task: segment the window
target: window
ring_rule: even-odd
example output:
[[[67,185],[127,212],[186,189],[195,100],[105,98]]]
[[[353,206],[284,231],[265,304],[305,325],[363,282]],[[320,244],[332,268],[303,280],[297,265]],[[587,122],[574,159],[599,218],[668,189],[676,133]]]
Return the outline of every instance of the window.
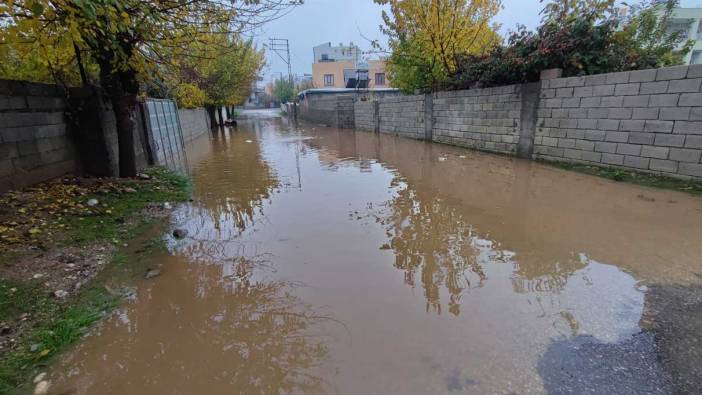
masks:
[[[332,74],[324,74],[324,85],[327,86],[333,86],[334,84],[334,75]]]
[[[375,85],[377,86],[381,86],[385,85],[385,73],[375,73]]]
[[[321,54],[321,59],[322,61],[326,61],[329,60],[328,54]]]

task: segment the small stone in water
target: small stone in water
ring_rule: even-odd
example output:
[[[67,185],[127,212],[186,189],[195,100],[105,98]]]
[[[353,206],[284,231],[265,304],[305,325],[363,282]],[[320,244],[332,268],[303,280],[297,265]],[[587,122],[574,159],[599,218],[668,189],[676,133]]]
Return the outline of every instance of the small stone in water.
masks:
[[[92,198],[87,201],[87,205],[93,207],[91,206],[95,206],[99,203],[97,199]]]
[[[147,279],[151,279],[156,277],[160,275],[161,272],[160,269],[149,269],[145,275],[146,280]]]
[[[50,382],[48,381],[41,381],[36,384],[34,391],[34,395],[44,395],[48,394],[50,386]]]
[[[43,381],[46,376],[46,374],[47,373],[43,372],[39,374],[34,378],[33,382],[36,384],[42,381]]]
[[[172,206],[169,202],[165,202],[164,204],[163,202],[163,208],[168,210],[172,208]]]
[[[173,236],[177,239],[181,239],[185,237],[187,235],[187,231],[186,229],[178,228],[180,229],[175,229],[173,232]]]
[[[67,295],[68,297],[68,292],[64,290],[57,290],[53,293],[55,297],[61,299],[66,297]]]

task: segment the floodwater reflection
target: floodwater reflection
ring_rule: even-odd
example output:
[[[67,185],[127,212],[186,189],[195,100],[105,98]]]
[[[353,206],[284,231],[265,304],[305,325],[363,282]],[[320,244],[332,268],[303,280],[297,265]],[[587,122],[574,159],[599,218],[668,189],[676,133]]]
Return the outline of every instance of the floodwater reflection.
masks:
[[[699,331],[681,329],[682,315],[666,313],[698,293],[702,232],[702,201],[682,194],[621,184],[516,160],[384,135],[290,123],[282,119],[257,118],[241,122],[236,130],[224,130],[206,142],[196,142],[197,155],[191,155],[194,200],[176,209],[172,226],[188,228],[188,237],[178,241],[167,238],[170,252],[153,260],[163,268],[162,276],[139,287],[138,297],[59,365],[52,375],[58,386],[84,393],[286,393],[396,394],[605,392],[625,387],[591,379],[616,370],[630,375],[619,384],[642,391],[665,392],[672,388],[694,388],[700,354],[676,351],[684,347],[694,350]],[[683,288],[660,288],[659,284],[683,284]]]
[[[329,356],[324,337],[315,334],[315,329],[330,318],[294,296],[299,284],[267,280],[261,273],[255,274],[263,262],[240,257],[229,265],[192,265],[175,256],[164,260],[165,272],[157,284],[146,284],[140,288],[135,302],[120,310],[100,332],[80,347],[61,363],[64,373],[56,376],[58,393],[127,393],[132,394],[177,393],[325,393],[325,381],[316,371]]]
[[[192,175],[193,193],[197,198],[193,203],[180,208],[176,213],[176,222],[189,231],[189,243],[181,246],[183,253],[193,260],[217,262],[246,253],[238,240],[242,233],[254,226],[256,221],[265,220],[264,207],[280,185],[279,181],[274,171],[263,157],[257,139],[261,137],[254,128],[253,134],[242,134],[228,128],[216,134],[211,140],[211,153],[198,163]]]
[[[205,211],[189,213],[189,217],[197,218],[206,214],[211,217],[213,229],[206,229],[205,231],[225,232],[225,237],[232,237],[244,230],[254,222],[262,207],[263,202],[269,198],[279,184],[274,172],[262,156],[257,142],[252,140],[255,136],[241,134],[227,128],[213,137],[211,153],[198,167],[203,170],[193,173],[193,194],[198,197],[196,208]],[[212,237],[208,234],[202,234],[204,240]],[[217,163],[216,166],[209,166],[210,162]],[[203,228],[199,225],[196,229]]]

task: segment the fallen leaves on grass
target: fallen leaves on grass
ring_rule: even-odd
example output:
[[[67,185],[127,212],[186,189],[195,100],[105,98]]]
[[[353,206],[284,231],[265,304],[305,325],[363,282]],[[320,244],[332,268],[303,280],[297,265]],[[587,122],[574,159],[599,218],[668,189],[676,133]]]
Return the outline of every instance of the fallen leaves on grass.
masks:
[[[100,201],[100,197],[112,194],[134,193],[134,187],[125,184],[122,180],[104,179],[65,178],[58,180],[40,184],[22,191],[12,191],[0,196],[0,251],[6,250],[13,245],[22,244],[29,244],[39,248],[51,242],[62,232],[71,227],[64,220],[69,217],[82,217],[102,215],[111,215],[115,209]],[[97,204],[88,205],[89,200],[93,203],[97,200]]]

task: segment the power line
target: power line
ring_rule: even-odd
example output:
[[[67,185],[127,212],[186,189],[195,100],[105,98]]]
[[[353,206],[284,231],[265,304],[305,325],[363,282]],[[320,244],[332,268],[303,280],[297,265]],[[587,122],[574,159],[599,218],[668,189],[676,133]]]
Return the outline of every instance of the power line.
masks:
[[[287,64],[288,70],[289,82],[291,86],[293,83],[293,78],[291,65],[289,39],[273,38],[269,38],[269,48],[275,53]]]

